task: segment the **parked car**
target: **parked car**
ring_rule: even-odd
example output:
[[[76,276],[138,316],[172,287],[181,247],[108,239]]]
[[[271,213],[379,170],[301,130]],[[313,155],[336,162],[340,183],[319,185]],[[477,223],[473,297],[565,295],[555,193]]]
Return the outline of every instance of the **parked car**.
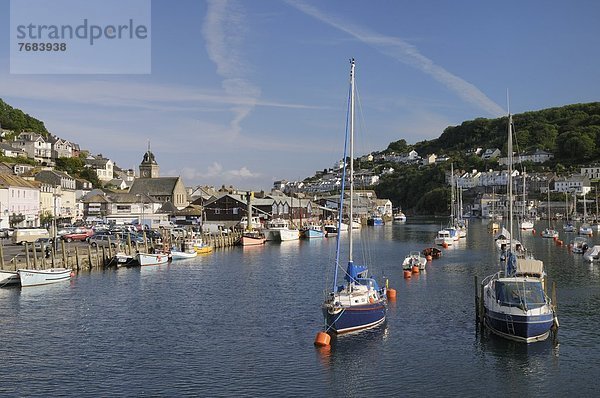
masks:
[[[131,233],[121,233],[117,234],[117,235],[122,242],[126,243],[128,240],[127,236],[129,235],[131,240],[131,243],[134,244],[137,242],[138,244],[142,244],[145,242],[144,241],[143,237],[135,233],[129,232]]]
[[[8,238],[12,236],[14,231],[15,230],[7,228],[4,228],[0,229],[0,238]]]
[[[33,245],[36,251],[41,251],[43,252],[52,250],[52,246],[53,242],[52,238],[40,238],[35,241]]]
[[[119,237],[111,234],[95,234],[89,238],[89,243],[94,247],[99,246],[103,246],[107,247],[110,242],[111,247],[115,247],[121,243]]]
[[[93,234],[93,230],[90,229],[78,228],[73,231],[73,232],[62,235],[61,238],[67,242],[76,241],[87,241]]]

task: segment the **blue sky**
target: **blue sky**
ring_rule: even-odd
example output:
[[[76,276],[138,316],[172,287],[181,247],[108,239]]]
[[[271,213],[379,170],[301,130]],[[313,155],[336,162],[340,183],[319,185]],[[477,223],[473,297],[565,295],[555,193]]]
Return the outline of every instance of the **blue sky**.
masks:
[[[274,0],[246,1],[155,0],[151,2],[152,74],[140,75],[10,75],[9,39],[0,41],[0,98],[45,122],[51,132],[116,161],[121,168],[138,168],[149,139],[163,175],[182,175],[186,184],[233,185],[240,188],[269,189],[275,179],[303,179],[341,159],[348,85],[349,58],[356,58],[362,132],[357,142],[357,154],[384,149],[392,140],[405,139],[410,143],[438,137],[446,127],[479,117],[497,117],[506,114],[506,93],[509,89],[512,114],[569,104],[599,100],[600,66],[600,1],[483,1],[278,1]],[[0,33],[9,38],[9,0],[0,0]]]

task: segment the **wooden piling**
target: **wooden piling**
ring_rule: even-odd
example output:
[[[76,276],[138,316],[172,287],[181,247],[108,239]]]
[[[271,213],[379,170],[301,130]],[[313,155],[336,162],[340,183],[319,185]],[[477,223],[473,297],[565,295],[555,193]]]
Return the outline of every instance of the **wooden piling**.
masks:
[[[30,267],[30,260],[29,247],[29,243],[27,242],[25,242],[26,260],[26,268],[29,269]]]
[[[55,252],[54,247],[56,246],[53,246],[53,249],[51,251],[51,262],[52,268],[55,268]]]
[[[80,267],[80,261],[78,253],[78,249],[79,248],[75,247],[75,257],[76,269],[79,273]]]
[[[476,275],[474,276],[475,296],[475,314],[476,326],[479,322],[479,318],[480,316],[479,309],[479,296],[478,279]]]
[[[130,234],[127,234],[127,240],[128,254],[131,255],[132,255],[132,249],[131,238]]]
[[[67,267],[67,262],[66,255],[65,244],[64,240],[61,239],[61,245],[62,257],[63,265],[66,269]]]
[[[0,242],[0,268],[3,270],[5,265],[4,260],[3,243]]]
[[[35,243],[32,243],[32,247],[33,261],[34,269],[38,269],[37,250],[36,252]]]
[[[479,318],[480,324],[483,328],[485,325],[485,320],[484,299],[484,288],[483,283],[479,285],[480,292],[479,297],[480,297],[479,304],[479,312],[480,316]]]
[[[112,253],[112,246],[110,236],[108,239],[108,248],[109,258],[113,259],[112,258],[113,256]]]
[[[90,271],[93,267],[92,257],[91,250],[91,245],[88,244],[87,250],[89,265],[89,266]]]
[[[556,282],[554,281],[552,281],[552,297],[551,297],[554,308],[557,313],[558,308],[556,292]]]

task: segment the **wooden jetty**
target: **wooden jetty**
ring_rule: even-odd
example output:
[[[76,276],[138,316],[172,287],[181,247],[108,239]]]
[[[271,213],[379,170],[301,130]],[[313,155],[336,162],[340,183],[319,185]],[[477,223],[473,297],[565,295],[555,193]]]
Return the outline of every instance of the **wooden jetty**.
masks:
[[[89,243],[85,246],[78,246],[66,243],[62,240],[57,243],[56,250],[52,250],[47,254],[43,251],[36,250],[33,244],[24,243],[22,251],[12,258],[5,258],[5,247],[0,240],[0,270],[31,269],[44,269],[58,267],[71,268],[75,271],[105,267],[110,265],[111,260],[117,252],[123,252],[131,255],[137,252],[147,252],[151,247],[160,250],[166,245],[167,248],[180,245],[182,239],[166,239],[162,241],[143,240],[147,243],[141,244],[134,242],[128,237],[127,242],[114,248],[109,241],[106,246],[99,246],[92,247]],[[208,245],[216,249],[233,246],[241,236],[241,232],[234,231],[228,234],[214,235],[203,235],[202,240]]]

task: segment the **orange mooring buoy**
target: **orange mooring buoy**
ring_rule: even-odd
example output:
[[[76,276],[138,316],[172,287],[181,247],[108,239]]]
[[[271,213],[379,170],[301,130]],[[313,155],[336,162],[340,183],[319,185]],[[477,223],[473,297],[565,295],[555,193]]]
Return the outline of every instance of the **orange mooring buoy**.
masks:
[[[319,346],[329,346],[331,337],[330,336],[330,335],[325,332],[321,331],[322,332],[318,332],[315,338],[314,345]]]
[[[386,295],[389,301],[397,299],[396,298],[396,290],[392,288],[388,289],[387,288]]]
[[[536,233],[535,229],[532,229],[532,234],[535,235]]]
[[[405,279],[411,278],[411,271],[409,270],[404,270],[403,274]]]
[[[432,261],[432,256],[431,255],[427,255],[426,258],[427,261]]]
[[[76,274],[72,271],[71,270],[70,277],[74,277],[75,275]]]
[[[556,243],[558,241],[558,237],[556,236],[554,236],[553,239]]]
[[[412,273],[418,274],[419,272],[419,267],[415,265],[413,265],[412,268]]]
[[[448,248],[448,244],[445,242],[443,242],[442,247],[444,248]]]

